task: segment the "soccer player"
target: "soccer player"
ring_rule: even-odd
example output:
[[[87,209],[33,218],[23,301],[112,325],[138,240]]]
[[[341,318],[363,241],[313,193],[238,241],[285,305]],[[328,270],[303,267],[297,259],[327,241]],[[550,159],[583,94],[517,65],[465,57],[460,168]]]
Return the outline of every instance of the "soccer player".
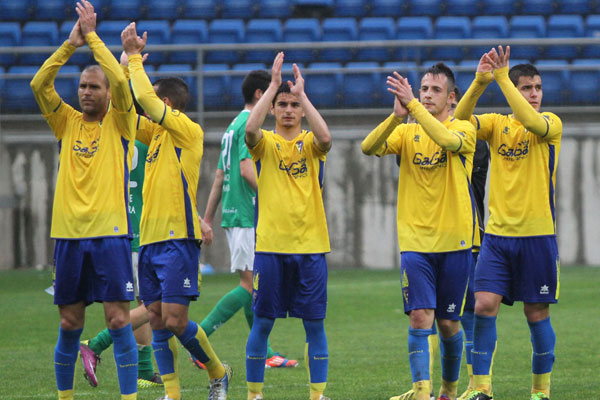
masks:
[[[242,84],[242,92],[245,104],[244,108],[234,119],[223,134],[221,145],[221,152],[215,177],[209,196],[204,216],[205,222],[211,227],[219,203],[222,199],[222,226],[225,230],[231,257],[231,272],[239,271],[241,284],[220,299],[218,303],[200,324],[208,337],[233,316],[242,307],[248,324],[252,328],[254,314],[252,310],[252,272],[254,260],[255,237],[254,222],[255,214],[254,210],[257,186],[253,163],[245,142],[245,129],[248,116],[260,98],[268,88],[271,79],[269,73],[263,70],[255,70],[247,74]],[[288,359],[275,351],[268,344],[267,351],[266,367],[297,367],[297,361]],[[207,246],[211,243],[206,241]]]
[[[132,162],[129,186],[129,212],[133,236],[131,243],[135,295],[138,299],[138,307],[130,311],[130,318],[138,350],[138,388],[154,387],[163,385],[159,374],[154,371],[152,361],[152,350],[151,346],[152,334],[147,315],[147,310],[139,298],[138,265],[139,237],[139,223],[143,204],[142,197],[142,192],[145,161],[149,147],[136,139]],[[84,375],[92,387],[96,387],[98,383],[96,372],[97,367],[100,363],[100,354],[113,344],[113,340],[107,328],[89,340],[80,343],[80,353],[84,370]]]
[[[196,203],[196,193],[203,150],[203,132],[200,126],[189,119],[183,112],[189,97],[189,91],[184,81],[178,78],[167,78],[159,80],[152,86],[143,68],[141,52],[147,42],[147,33],[142,38],[137,35],[135,23],[130,23],[122,33],[122,44],[128,59],[130,80],[135,97],[152,121],[141,117],[138,122],[137,138],[150,147],[146,160],[142,215],[140,225],[140,243],[139,266],[140,297],[148,309],[150,322],[153,332],[153,348],[161,376],[165,386],[166,399],[180,400],[181,396],[177,366],[177,350],[175,336],[192,355],[206,365],[210,381],[209,400],[226,400],[231,371],[230,367],[222,364],[213,350],[204,331],[188,318],[189,303],[198,297],[198,260],[202,221],[197,218]]]
[[[472,257],[471,253],[474,225],[474,212],[469,187],[475,143],[475,130],[469,123],[450,117],[450,108],[454,98],[454,75],[446,65],[439,63],[425,71],[420,88],[420,103],[414,96],[409,81],[396,72],[387,78],[388,90],[395,95],[393,113],[368,135],[361,144],[364,154],[381,156],[391,154],[400,154],[400,174],[398,193],[398,236],[401,257],[402,290],[405,311],[410,319],[408,343],[410,368],[412,373],[413,388],[405,394],[392,397],[391,400],[429,400],[431,389],[429,370],[430,351],[428,338],[436,318],[441,336],[442,372],[443,380],[439,399],[452,399],[456,397],[461,358],[463,337],[459,322]],[[409,113],[418,123],[400,124]]]
[[[87,1],[83,0],[75,6],[79,17],[68,38],[54,54],[44,63],[31,82],[33,93],[44,116],[58,140],[60,161],[54,198],[51,237],[56,240],[54,253],[56,270],[54,303],[58,305],[60,317],[59,335],[54,354],[54,362],[59,399],[73,399],[74,370],[79,350],[79,342],[85,319],[85,307],[95,301],[103,302],[106,322],[113,341],[121,398],[129,400],[137,398],[137,351],[129,316],[129,303],[134,297],[130,242],[131,232],[127,210],[129,171],[134,146],[136,117],[127,80],[116,60],[95,32],[96,18],[93,6]],[[87,43],[99,65],[88,66],[81,74],[78,91],[81,113],[64,103],[54,88],[54,81],[59,69],[78,48]]]
[[[550,304],[558,302],[559,259],[556,240],[554,199],[555,177],[562,132],[562,122],[555,114],[539,112],[543,95],[541,76],[532,64],[519,64],[509,69],[510,47],[499,47],[481,56],[475,79],[457,107],[456,114],[458,118],[470,118],[477,130],[478,137],[489,142],[491,155],[489,218],[475,274],[475,320],[472,358],[475,389],[466,398],[470,400],[492,400],[491,370],[497,341],[496,320],[501,302],[508,304],[518,301],[524,302],[524,312],[530,329],[533,352],[532,359],[532,382],[531,399],[549,399],[550,376],[554,359],[555,336],[550,320]],[[512,111],[513,115],[488,114],[471,116],[478,98],[492,80],[496,80]]]
[[[294,82],[289,81],[282,84],[281,71],[285,55],[281,51],[275,57],[269,86],[248,116],[245,139],[256,169],[258,192],[256,239],[256,249],[253,272],[253,300],[254,320],[246,346],[246,374],[249,400],[263,399],[264,372],[268,338],[276,318],[294,317],[302,319],[306,334],[305,360],[309,374],[310,400],[328,400],[323,394],[327,382],[328,351],[324,325],[327,300],[327,268],[325,253],[330,251],[329,239],[322,195],[323,176],[326,156],[331,147],[331,136],[327,125],[304,91],[304,80],[297,65],[293,64]],[[275,117],[275,131],[262,130],[261,126],[270,110]],[[311,131],[301,130],[303,116],[307,121]]]

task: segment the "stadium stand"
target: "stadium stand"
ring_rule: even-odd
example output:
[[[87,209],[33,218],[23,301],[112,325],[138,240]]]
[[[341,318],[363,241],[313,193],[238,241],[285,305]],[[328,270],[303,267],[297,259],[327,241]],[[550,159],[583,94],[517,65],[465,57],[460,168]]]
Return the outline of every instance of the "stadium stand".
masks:
[[[582,105],[597,104],[600,98],[599,94],[600,86],[600,59],[577,59],[573,61],[573,65],[587,68],[584,70],[571,70],[568,88],[570,92],[569,100],[569,104]]]
[[[372,0],[371,8],[371,16],[376,17],[399,17],[407,15],[407,0]]]
[[[305,90],[311,101],[317,108],[334,108],[340,104],[338,96],[342,96],[341,91],[342,76],[340,72],[326,72],[322,70],[341,68],[342,64],[335,62],[315,62],[308,67],[316,73],[312,73],[306,78],[307,82]]]
[[[352,41],[358,39],[358,27],[355,18],[326,18],[322,24],[322,39],[324,42],[335,41]],[[325,49],[321,51],[319,59],[323,61],[332,62],[350,62],[354,57],[352,49],[344,48],[346,49]]]
[[[125,19],[131,21],[135,21],[143,18],[146,10],[145,2],[141,0],[128,0],[126,1],[111,1],[109,14],[111,19]]]
[[[229,104],[230,93],[231,89],[230,76],[223,75],[219,76],[204,75],[203,80],[203,105],[205,110],[217,110],[227,108]],[[202,69],[206,72],[217,71],[226,71],[230,69],[227,64],[204,64]]]
[[[104,21],[100,21],[97,26],[96,30],[99,36],[107,46],[114,45],[121,45],[121,33],[125,27],[129,24],[129,20],[108,20]]]
[[[216,19],[211,21],[208,28],[208,43],[243,43],[245,31],[244,25],[244,21],[240,19]],[[234,50],[232,51],[213,51],[207,52],[206,61],[212,63],[225,63],[234,64],[240,61],[241,58],[239,52]]]
[[[19,23],[15,22],[0,22],[0,47],[6,47],[19,46],[21,42],[21,29]],[[17,62],[17,55],[9,53],[0,54],[0,65],[10,66]]]
[[[519,15],[511,17],[509,24],[509,37],[514,38],[541,38],[546,36],[546,30],[545,21],[543,17],[539,15],[533,16]],[[511,50],[511,57],[523,58],[527,58],[527,57],[535,59],[541,58],[544,50],[537,47],[539,46],[514,46]]]
[[[552,14],[554,10],[554,2],[546,0],[528,0],[521,3],[521,13],[527,15],[539,15],[548,16]]]
[[[158,45],[171,43],[171,32],[169,23],[165,20],[140,20],[136,27],[140,35],[144,32],[148,33],[147,45]],[[160,52],[152,52],[147,61],[147,62],[155,65],[165,63],[167,60],[168,54]],[[120,39],[120,32],[119,34],[119,41]]]
[[[508,36],[508,22],[505,16],[478,16],[473,19],[471,27],[471,34],[473,39],[482,39],[505,38]],[[490,46],[473,46],[468,51],[472,59],[479,59],[484,52],[490,50]]]
[[[561,105],[561,100],[567,93],[567,89],[569,82],[569,72],[565,68],[569,63],[565,60],[539,60],[535,63],[539,70],[542,76],[543,94],[543,103],[546,105]]]
[[[585,21],[585,36],[599,38],[600,36],[600,15],[589,15]],[[600,58],[600,45],[586,45],[583,49],[583,58]]]
[[[254,0],[221,0],[222,8],[222,18],[242,18],[246,19],[253,18],[256,13],[256,6]]]
[[[171,42],[174,44],[189,44],[206,43],[208,35],[208,28],[205,20],[178,20],[173,23],[171,33]],[[170,53],[169,60],[170,63],[182,63],[197,64],[197,52],[193,51],[180,51]]]
[[[217,5],[221,3],[214,0],[182,0],[182,15],[187,19],[200,19],[211,20],[218,17],[220,7]]]
[[[2,93],[2,106],[4,111],[19,113],[36,110],[37,106],[30,87],[30,83],[32,76],[36,73],[40,66],[10,66],[7,72],[10,74],[24,75],[22,78],[8,79],[5,80],[5,89]]]
[[[283,38],[283,27],[281,21],[278,19],[253,19],[248,22],[246,29],[246,42],[251,43],[265,43],[282,42]],[[273,50],[251,50],[246,53],[245,60],[248,63],[260,62],[265,63],[272,63],[276,52]]]
[[[315,42],[321,40],[321,29],[319,21],[314,18],[290,18],[284,24],[283,41],[288,43],[297,42]],[[304,63],[315,61],[316,56],[316,52],[311,49],[294,49],[286,51],[286,59]]]
[[[438,18],[435,24],[435,28],[434,39],[452,39],[459,43],[463,39],[467,39],[471,37],[471,25],[468,17],[443,16]],[[431,54],[432,58],[457,61],[463,59],[466,49],[460,46],[450,46],[446,45],[434,49]]]
[[[397,28],[397,39],[402,40],[425,40],[433,38],[433,25],[429,17],[402,17],[398,19]],[[400,47],[395,50],[396,60],[401,61],[413,61],[427,59],[428,55],[428,51],[426,48],[416,47]]]
[[[78,51],[72,55],[67,64],[73,64],[81,66],[85,66],[91,63],[93,59],[91,53],[86,52],[82,51]],[[68,38],[71,31],[76,21],[65,21],[60,24],[59,30],[58,39],[59,43],[61,43]]]
[[[351,62],[346,65],[346,68],[354,71],[350,73],[343,74],[342,99],[342,105],[348,107],[375,107],[381,104],[380,88],[384,83],[379,72],[361,72],[361,70],[372,68],[378,68],[379,64],[375,62]]]
[[[36,20],[59,20],[63,20],[67,18],[73,18],[75,5],[75,2],[68,2],[64,0],[45,0],[36,2],[34,9],[33,15]]]
[[[559,0],[558,3],[558,8],[557,12],[561,14],[576,14],[585,15],[593,13],[592,2],[588,0]]]
[[[146,17],[152,20],[165,19],[170,20],[174,20],[180,16],[181,11],[182,7],[179,0],[147,0],[147,13]]]
[[[193,67],[188,64],[161,64],[157,70],[159,79],[161,77],[176,76],[182,79],[187,83],[190,95],[190,100],[187,105],[186,110],[193,110],[197,108],[197,100],[198,96],[197,85],[197,78],[189,74],[187,76],[180,73],[188,73],[193,71]]]
[[[475,0],[447,0],[447,5],[446,14],[453,16],[463,16],[474,17],[480,14],[480,5],[479,1]]]
[[[268,67],[263,63],[245,63],[236,65],[231,69],[234,71],[244,71],[245,73],[241,75],[235,75],[231,76],[231,80],[230,103],[231,107],[235,109],[241,109],[244,105],[244,100],[241,91],[241,86],[246,73],[255,70],[264,70]]]
[[[518,3],[513,0],[482,0],[482,11],[483,15],[498,15],[511,16],[517,14],[517,5]]]
[[[380,18],[373,17],[369,18],[364,18],[360,21],[358,29],[358,40],[364,41],[385,40],[394,40],[396,37],[396,26],[393,18]],[[388,48],[384,47],[371,47],[367,48],[359,49],[357,59],[360,61],[376,61],[381,62],[390,61],[390,52]]]
[[[368,0],[347,0],[341,1],[337,0],[334,9],[334,17],[348,17],[361,18],[368,14],[369,4]]]
[[[417,16],[423,16],[436,17],[440,16],[444,14],[443,9],[443,4],[442,0],[410,0],[410,4],[408,6],[410,15]]]
[[[26,0],[2,0],[0,3],[0,15],[1,20],[6,21],[17,21],[24,22],[30,20],[31,8],[30,1]]]
[[[287,18],[291,17],[293,9],[292,3],[287,0],[260,0],[259,4],[258,17],[261,18]]]
[[[58,45],[58,27],[56,22],[30,21],[32,22],[26,22],[22,30],[21,45],[26,46],[54,46]],[[21,65],[41,65],[51,53],[37,54],[30,54],[22,54],[20,61]]]
[[[584,22],[582,17],[578,15],[551,15],[547,22],[547,37],[552,38],[569,38],[584,37]],[[578,47],[571,45],[555,45],[546,49],[544,57],[556,59],[572,59],[578,57]]]

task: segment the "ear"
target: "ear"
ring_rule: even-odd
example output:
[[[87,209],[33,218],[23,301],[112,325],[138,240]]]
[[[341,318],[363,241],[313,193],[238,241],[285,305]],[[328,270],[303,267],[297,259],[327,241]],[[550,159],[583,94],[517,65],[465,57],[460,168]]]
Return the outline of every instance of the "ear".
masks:
[[[172,104],[169,98],[168,97],[164,97],[163,99],[162,97],[162,101],[167,105],[173,109]]]
[[[265,93],[260,89],[256,89],[253,96],[256,103],[263,95]]]
[[[273,115],[275,115],[275,109],[273,105],[274,104],[271,104],[270,113]]]

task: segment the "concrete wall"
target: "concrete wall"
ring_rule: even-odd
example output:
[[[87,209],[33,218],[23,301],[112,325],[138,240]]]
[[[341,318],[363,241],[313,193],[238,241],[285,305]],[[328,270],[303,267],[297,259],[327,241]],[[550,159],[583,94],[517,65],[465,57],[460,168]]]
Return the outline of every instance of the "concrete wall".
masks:
[[[391,268],[400,266],[396,235],[396,197],[398,173],[393,157],[365,157],[360,150],[360,141],[357,137],[347,138],[344,130],[333,128],[334,145],[326,165],[324,193],[332,250],[328,260],[331,267]],[[9,268],[25,266],[45,266],[52,264],[53,244],[49,237],[53,194],[57,162],[56,144],[52,142],[52,134],[48,131],[48,139],[33,144],[5,141],[0,147],[0,268]],[[600,139],[564,137],[560,154],[557,191],[558,240],[563,265],[574,264],[600,265],[600,247],[597,242],[600,235],[600,211],[598,199],[600,194]],[[198,209],[202,215],[216,168],[219,148],[218,135],[213,135],[212,140],[207,140],[198,191]],[[202,261],[222,271],[228,270],[229,252],[218,214],[215,223],[215,244],[202,250]],[[282,207],[287,206],[283,198]]]

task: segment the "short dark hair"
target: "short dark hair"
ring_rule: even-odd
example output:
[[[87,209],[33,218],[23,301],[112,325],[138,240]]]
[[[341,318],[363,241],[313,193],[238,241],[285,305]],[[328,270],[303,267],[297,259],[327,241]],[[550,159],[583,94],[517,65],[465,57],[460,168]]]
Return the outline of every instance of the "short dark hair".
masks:
[[[165,78],[161,78],[154,82],[153,86],[157,87],[156,93],[159,98],[167,97],[170,101],[174,109],[181,111],[185,111],[185,108],[189,100],[189,90],[188,86],[184,80],[178,77],[169,77]]]
[[[509,73],[509,77],[512,83],[517,87],[520,77],[532,77],[539,76],[540,74],[536,67],[529,63],[525,64],[519,64],[514,66],[510,68]]]
[[[259,89],[264,92],[266,91],[270,83],[271,78],[269,72],[262,70],[253,70],[247,74],[242,83],[241,88],[244,99],[245,104],[252,104],[256,90]]]
[[[283,82],[279,87],[272,101],[272,104],[275,105],[277,98],[281,93],[291,93],[290,88],[287,82]]]
[[[441,75],[445,75],[447,78],[447,84],[448,94],[455,90],[455,78],[453,73],[451,69],[447,65],[442,62],[440,62],[427,69],[424,73],[423,76],[430,74],[434,76]]]
[[[96,71],[101,73],[104,77],[104,81],[106,85],[107,88],[110,88],[110,83],[108,78],[100,66],[101,65],[95,64],[94,64],[86,66],[82,71],[81,74],[88,71],[93,72],[91,71]]]

